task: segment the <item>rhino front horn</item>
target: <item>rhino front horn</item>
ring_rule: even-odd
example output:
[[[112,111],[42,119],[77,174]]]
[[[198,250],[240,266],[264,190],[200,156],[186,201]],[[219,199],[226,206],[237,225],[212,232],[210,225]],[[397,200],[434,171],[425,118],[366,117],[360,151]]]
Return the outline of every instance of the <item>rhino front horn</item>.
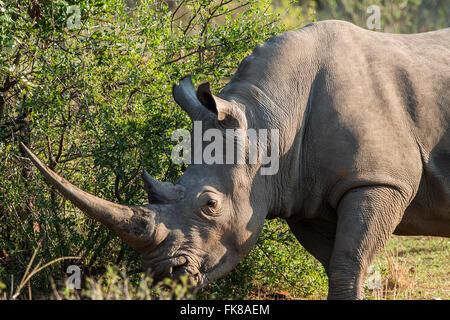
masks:
[[[153,245],[155,235],[157,226],[156,222],[158,213],[157,208],[149,205],[145,206],[128,206],[116,204],[102,199],[85,192],[75,186],[51,170],[44,164],[21,142],[21,146],[30,159],[44,176],[63,196],[88,215],[103,224],[133,248],[139,249]]]

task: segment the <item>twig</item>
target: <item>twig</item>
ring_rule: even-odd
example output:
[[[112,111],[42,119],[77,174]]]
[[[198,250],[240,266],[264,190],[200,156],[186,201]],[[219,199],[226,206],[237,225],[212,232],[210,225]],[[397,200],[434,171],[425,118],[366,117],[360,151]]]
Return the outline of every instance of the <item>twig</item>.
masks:
[[[276,269],[279,274],[281,274],[281,275],[289,285],[291,285],[292,288],[297,288],[297,286],[289,281],[279,268],[277,266],[275,263],[264,249],[258,244],[257,245],[257,246],[264,254],[269,260],[274,268]]]
[[[41,262],[38,263],[31,273],[29,273],[29,271],[34,260],[40,248],[40,243],[34,252],[21,281],[14,295],[12,295],[12,299],[14,300],[20,295],[21,291],[25,285],[29,282],[32,277],[39,272],[52,264],[53,264],[59,261],[70,259],[79,259],[79,257],[71,256],[65,257],[61,257],[53,260],[47,263],[42,266],[40,266]]]
[[[174,10],[171,18],[170,27],[171,33],[173,33],[173,22],[176,14],[181,7],[185,2],[187,0],[182,0],[175,10]]]
[[[178,61],[195,54],[201,52],[205,51],[209,49],[217,47],[223,46],[226,44],[216,44],[218,45],[214,45],[205,47],[201,47],[198,49],[187,54],[176,59],[174,59],[170,61],[164,63],[164,65],[170,64]]]

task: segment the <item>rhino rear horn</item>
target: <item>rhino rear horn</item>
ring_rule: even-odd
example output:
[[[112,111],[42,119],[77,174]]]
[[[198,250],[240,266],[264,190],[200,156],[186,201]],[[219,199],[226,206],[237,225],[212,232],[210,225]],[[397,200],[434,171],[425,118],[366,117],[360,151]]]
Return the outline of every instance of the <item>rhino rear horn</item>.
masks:
[[[149,202],[157,204],[166,204],[175,202],[179,200],[184,196],[184,192],[183,187],[167,182],[160,182],[156,180],[148,174],[144,169],[141,175],[144,182],[144,187],[148,195]]]
[[[102,199],[85,192],[70,183],[51,170],[44,164],[21,142],[21,146],[30,159],[49,182],[66,198],[86,214],[103,224],[133,248],[139,249],[153,245],[158,220],[159,220],[157,207],[148,206],[128,206],[116,204]]]
[[[231,128],[246,128],[247,124],[246,118],[244,112],[232,102],[223,99],[216,96],[211,93],[209,83],[202,83],[196,92],[190,74],[180,80],[178,85],[173,85],[173,95],[176,102],[182,109],[188,113],[192,121],[210,118],[212,114],[216,115],[218,119],[224,127]]]

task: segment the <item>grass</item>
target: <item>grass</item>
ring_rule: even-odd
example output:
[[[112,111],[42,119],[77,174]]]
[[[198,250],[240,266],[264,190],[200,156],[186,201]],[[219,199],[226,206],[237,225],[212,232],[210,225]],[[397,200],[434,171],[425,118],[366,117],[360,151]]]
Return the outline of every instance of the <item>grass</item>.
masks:
[[[419,299],[423,300],[434,299],[439,299],[446,300],[450,299],[450,239],[437,237],[419,236],[410,237],[392,236],[385,248],[379,255],[373,265],[380,271],[381,277],[381,286],[380,290],[370,290],[366,289],[365,299]]]

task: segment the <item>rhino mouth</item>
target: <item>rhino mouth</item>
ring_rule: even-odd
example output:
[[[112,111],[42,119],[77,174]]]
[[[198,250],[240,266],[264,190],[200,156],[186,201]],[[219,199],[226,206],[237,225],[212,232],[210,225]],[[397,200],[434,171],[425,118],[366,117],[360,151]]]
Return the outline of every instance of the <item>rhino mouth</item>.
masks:
[[[148,270],[149,274],[154,278],[155,282],[159,282],[165,278],[170,278],[177,279],[183,276],[189,276],[187,277],[197,281],[200,273],[197,267],[189,260],[187,256],[183,255],[178,256],[166,258],[158,261],[153,262]]]
[[[189,263],[187,259],[185,259],[185,262],[180,262],[180,264],[176,264],[171,266],[169,270],[169,274],[171,278],[178,278],[183,275],[192,274],[192,272]]]

